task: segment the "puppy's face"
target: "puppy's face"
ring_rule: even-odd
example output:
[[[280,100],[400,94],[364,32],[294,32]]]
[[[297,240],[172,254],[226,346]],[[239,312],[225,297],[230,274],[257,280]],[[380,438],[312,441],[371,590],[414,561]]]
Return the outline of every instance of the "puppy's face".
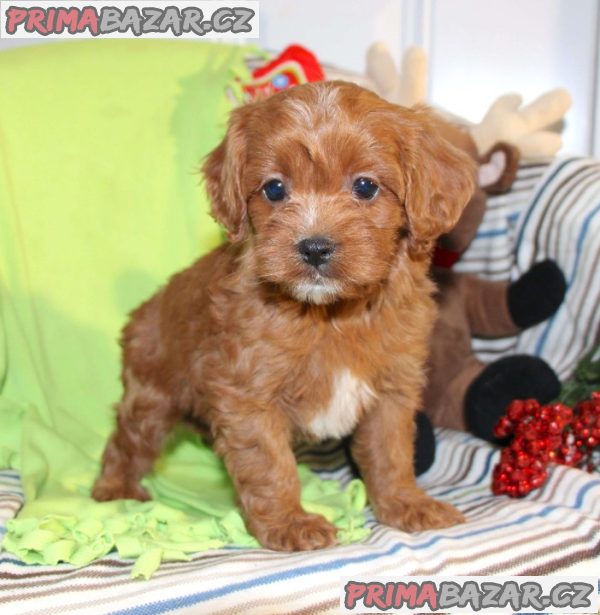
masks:
[[[254,250],[258,276],[297,300],[319,304],[364,296],[386,280],[397,257],[419,258],[426,254],[435,238],[453,226],[473,190],[474,171],[468,158],[436,135],[435,122],[425,111],[411,111],[385,102],[372,93],[346,82],[329,82],[299,86],[233,112],[225,140],[207,159],[204,169],[214,217],[225,225],[233,242],[250,237]]]

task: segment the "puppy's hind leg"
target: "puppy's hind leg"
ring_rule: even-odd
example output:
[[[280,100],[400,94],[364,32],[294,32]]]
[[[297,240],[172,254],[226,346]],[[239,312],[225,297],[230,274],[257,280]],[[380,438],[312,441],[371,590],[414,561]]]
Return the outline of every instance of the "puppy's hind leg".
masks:
[[[170,397],[153,385],[140,383],[130,374],[125,375],[126,390],[123,398],[117,407],[117,426],[108,443],[103,456],[101,474],[93,488],[92,495],[98,502],[119,499],[133,499],[144,501],[150,499],[147,490],[141,486],[140,481],[144,475],[151,471],[154,463],[158,457],[165,439],[180,416]]]

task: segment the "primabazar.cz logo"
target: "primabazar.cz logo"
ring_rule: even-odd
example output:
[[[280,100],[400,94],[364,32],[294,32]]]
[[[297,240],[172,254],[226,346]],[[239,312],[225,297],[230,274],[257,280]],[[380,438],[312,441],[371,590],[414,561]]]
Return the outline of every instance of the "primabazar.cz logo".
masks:
[[[257,38],[259,34],[259,0],[226,1],[206,0],[189,1],[185,0],[158,1],[118,0],[111,2],[100,0],[56,0],[39,0],[35,1],[21,0],[0,0],[0,38],[192,38],[230,39],[235,38]]]
[[[427,613],[452,613],[481,615],[514,613],[567,614],[597,614],[599,605],[598,576],[582,577],[523,576],[489,577],[476,576],[472,577],[402,577],[394,579],[369,579],[360,577],[341,579],[340,613],[402,613],[406,614]]]

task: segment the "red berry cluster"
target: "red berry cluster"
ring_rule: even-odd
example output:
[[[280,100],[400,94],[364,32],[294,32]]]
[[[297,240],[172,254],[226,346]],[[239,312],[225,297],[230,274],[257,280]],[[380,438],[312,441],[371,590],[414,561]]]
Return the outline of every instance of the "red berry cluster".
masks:
[[[495,495],[506,494],[512,497],[522,497],[543,484],[547,476],[547,467],[549,463],[559,463],[575,467],[583,467],[589,471],[596,469],[593,458],[595,449],[600,445],[600,392],[595,392],[590,400],[579,402],[573,409],[561,403],[542,405],[535,400],[513,401],[507,409],[507,414],[498,421],[494,431],[497,438],[513,437],[509,445],[502,450],[500,461],[494,468],[492,490]]]

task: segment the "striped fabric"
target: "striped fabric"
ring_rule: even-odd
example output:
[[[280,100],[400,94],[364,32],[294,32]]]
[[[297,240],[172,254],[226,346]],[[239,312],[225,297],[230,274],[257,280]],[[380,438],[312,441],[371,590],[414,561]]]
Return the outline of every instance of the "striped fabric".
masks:
[[[548,163],[530,163],[521,167],[516,184],[509,194],[489,199],[487,211],[476,238],[456,266],[457,270],[478,273],[493,279],[517,278],[535,263],[547,258],[555,260],[564,272],[568,283],[568,290],[562,307],[552,319],[528,330],[518,336],[496,340],[474,339],[474,350],[483,361],[489,362],[506,354],[519,353],[532,354],[544,358],[563,380],[570,376],[578,361],[596,342],[600,333],[600,179],[600,162],[579,158],[567,158]]]
[[[24,502],[24,497],[22,492],[18,473],[10,470],[0,471],[0,541],[6,532],[6,522],[15,516],[22,506]],[[0,573],[0,580],[2,575]]]
[[[198,554],[189,561],[163,564],[148,583],[129,579],[132,563],[111,555],[81,570],[66,566],[26,566],[5,552],[0,554],[0,613],[20,614],[119,613],[135,615],[162,613],[228,615],[247,613],[259,615],[338,613],[340,577],[354,574],[389,575],[596,574],[600,567],[600,481],[598,476],[563,467],[555,467],[543,488],[518,501],[490,495],[491,472],[499,453],[488,444],[462,433],[439,429],[436,463],[419,481],[433,496],[456,504],[467,516],[468,524],[442,531],[407,534],[370,522],[373,532],[363,543],[306,553],[283,554],[260,550],[227,549]],[[490,199],[486,217],[478,235],[458,267],[498,280],[526,271],[533,262],[549,256],[556,259],[565,271],[570,285],[567,302],[555,319],[516,338],[494,342],[478,340],[474,343],[486,361],[508,352],[531,352],[544,356],[564,375],[598,331],[598,276],[594,277],[600,249],[600,164],[578,158],[554,162],[523,164],[512,193]],[[352,478],[340,447],[331,443],[316,450],[302,450],[300,457],[323,476],[346,483]],[[0,471],[0,537],[5,533],[5,525],[24,501],[16,472]]]
[[[131,563],[109,556],[81,570],[66,566],[25,566],[7,553],[0,554],[0,612],[13,615],[61,613],[148,615],[162,613],[228,615],[243,613],[261,615],[338,613],[340,577],[353,574],[390,575],[461,575],[587,573],[600,570],[600,480],[576,469],[555,467],[545,487],[520,501],[490,495],[490,474],[499,453],[490,446],[465,434],[441,429],[436,463],[419,481],[433,496],[455,504],[468,516],[468,524],[445,530],[408,534],[374,524],[370,537],[361,543],[316,552],[284,554],[260,550],[219,550],[197,555],[188,562],[163,564],[150,581],[130,581]],[[302,455],[322,475],[346,483],[351,477],[341,450],[336,445]],[[14,472],[0,473],[3,495],[0,499],[0,519],[13,514],[18,497]]]

